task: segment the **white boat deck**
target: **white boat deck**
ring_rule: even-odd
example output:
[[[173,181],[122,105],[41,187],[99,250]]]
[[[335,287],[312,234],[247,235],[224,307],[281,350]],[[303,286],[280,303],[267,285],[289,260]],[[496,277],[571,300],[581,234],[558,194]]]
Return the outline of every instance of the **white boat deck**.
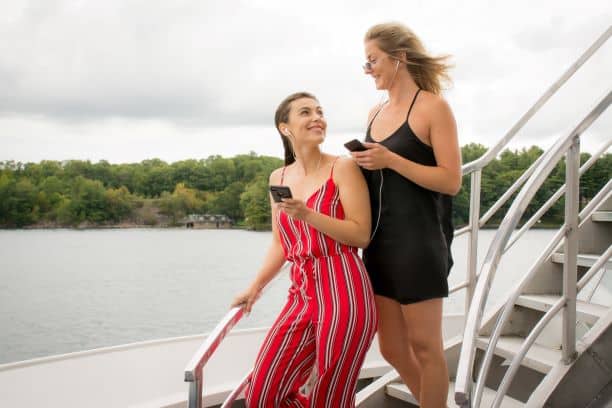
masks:
[[[17,363],[0,365],[0,407],[29,407],[40,406],[65,408],[86,406],[90,408],[127,407],[137,408],[160,407],[173,407],[185,403],[188,393],[188,383],[184,382],[184,370],[186,364],[204,340],[204,335],[184,337],[137,343],[26,361]],[[254,358],[267,331],[267,328],[239,330],[230,333],[207,365],[204,372],[204,401],[205,405],[221,403],[229,392],[252,367]],[[390,369],[380,354],[375,340],[368,354],[361,373],[362,378],[377,377]],[[444,319],[445,339],[457,334],[462,330],[463,315],[448,315]]]

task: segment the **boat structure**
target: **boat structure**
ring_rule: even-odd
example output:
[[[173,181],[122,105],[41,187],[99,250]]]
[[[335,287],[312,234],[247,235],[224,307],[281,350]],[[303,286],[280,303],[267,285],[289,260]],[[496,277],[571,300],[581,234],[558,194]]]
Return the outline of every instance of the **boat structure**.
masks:
[[[449,369],[448,406],[469,407],[612,407],[612,277],[608,275],[612,262],[612,180],[608,180],[588,203],[579,203],[580,177],[609,150],[612,140],[609,135],[585,163],[580,162],[581,142],[585,132],[608,108],[612,100],[612,92],[602,87],[603,94],[574,126],[559,138],[487,209],[481,209],[481,178],[488,165],[547,102],[610,38],[612,31],[610,26],[539,98],[516,122],[499,141],[477,160],[463,165],[463,175],[470,179],[469,224],[455,231],[455,236],[467,235],[467,253],[455,260],[467,264],[465,280],[451,287],[451,293],[465,291],[465,313],[444,315],[444,346]],[[248,384],[254,359],[268,329],[231,330],[243,317],[242,309],[237,307],[230,310],[209,334],[144,342],[0,365],[0,407],[162,407],[167,408],[244,407],[244,389]],[[560,198],[564,200],[564,222],[527,270],[519,271],[520,279],[500,295],[490,296],[500,265],[510,250]],[[366,408],[412,407],[418,404],[398,375],[381,356],[375,340],[361,370],[355,406]],[[564,163],[565,183],[529,218],[525,210],[558,163]],[[506,211],[492,241],[479,258],[478,244],[482,227],[502,208]]]

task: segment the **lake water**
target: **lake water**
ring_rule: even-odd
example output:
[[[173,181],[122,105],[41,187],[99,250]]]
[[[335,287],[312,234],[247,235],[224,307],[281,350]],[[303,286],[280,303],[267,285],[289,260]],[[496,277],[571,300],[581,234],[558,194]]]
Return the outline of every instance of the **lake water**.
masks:
[[[271,232],[253,232],[238,230],[113,229],[109,230],[0,230],[0,364],[39,357],[140,341],[208,332],[228,310],[228,306],[235,294],[247,286],[262,261],[271,237]],[[504,291],[525,272],[553,236],[554,231],[539,230],[530,232],[511,249],[502,263],[492,290],[495,294]],[[270,324],[284,302],[289,282],[285,274],[276,280],[255,307],[253,313],[239,324],[239,328],[258,327]],[[467,236],[455,239],[453,247],[456,262],[449,279],[451,286],[465,279]],[[445,302],[445,312],[463,312],[463,291]],[[480,232],[479,253],[481,260],[496,231],[487,230]]]

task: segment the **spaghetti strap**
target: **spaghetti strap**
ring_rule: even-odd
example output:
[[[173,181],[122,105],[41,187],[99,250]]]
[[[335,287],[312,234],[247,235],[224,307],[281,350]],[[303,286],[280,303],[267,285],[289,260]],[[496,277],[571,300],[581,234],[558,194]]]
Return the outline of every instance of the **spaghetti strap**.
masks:
[[[330,177],[329,177],[330,179],[333,178],[333,174],[334,168],[335,165],[337,160],[338,160],[339,156],[337,156],[334,160],[332,164],[332,166],[330,172]]]
[[[284,177],[285,171],[287,166],[284,166],[282,170],[281,177],[280,185],[281,184],[282,186],[284,182]]]
[[[406,118],[407,121],[409,117],[409,116],[417,98],[418,94],[420,93],[421,89],[417,89],[417,90],[409,108]]]
[[[386,102],[381,104],[379,108],[374,115],[368,124],[368,131],[370,131],[371,127],[372,124],[374,120],[381,111],[383,108]]]

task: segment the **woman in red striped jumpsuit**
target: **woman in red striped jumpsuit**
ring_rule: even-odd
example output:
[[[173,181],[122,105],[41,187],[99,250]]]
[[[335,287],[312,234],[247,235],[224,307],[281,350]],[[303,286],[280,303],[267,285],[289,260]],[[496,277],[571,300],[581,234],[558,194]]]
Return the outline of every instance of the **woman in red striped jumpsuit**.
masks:
[[[275,170],[270,177],[270,184],[290,186],[293,198],[278,204],[272,203],[273,239],[261,269],[248,289],[234,300],[234,305],[243,304],[246,312],[250,311],[261,290],[279,271],[285,260],[292,262],[291,285],[287,301],[261,347],[246,394],[248,408],[289,407],[353,407],[359,371],[376,331],[376,314],[373,294],[365,268],[356,249],[368,245],[371,225],[368,190],[359,168],[348,158],[338,158],[321,152],[319,147],[325,136],[326,124],[321,107],[313,94],[297,93],[286,98],[277,109],[275,123],[285,146],[285,167]],[[315,380],[307,396],[299,391],[314,369]]]

